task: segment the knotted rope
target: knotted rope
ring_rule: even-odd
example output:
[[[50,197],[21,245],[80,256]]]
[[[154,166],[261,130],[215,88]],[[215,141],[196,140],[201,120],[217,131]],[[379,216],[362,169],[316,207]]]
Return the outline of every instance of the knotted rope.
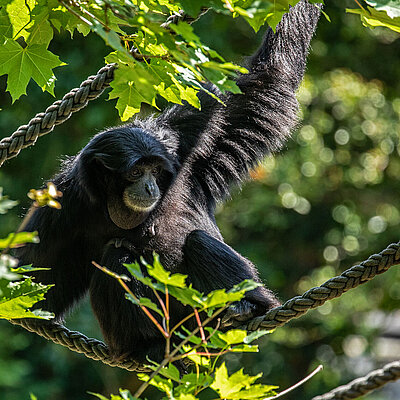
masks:
[[[347,291],[369,281],[375,276],[386,271],[392,266],[400,263],[400,242],[390,245],[380,253],[371,256],[365,261],[348,269],[340,275],[329,280],[320,286],[310,289],[301,296],[294,297],[282,305],[270,310],[264,315],[250,320],[242,328],[251,331],[259,329],[272,329],[284,325],[292,319],[299,317],[309,310],[322,305],[328,300],[338,297]],[[109,366],[115,366],[133,371],[143,371],[144,367],[132,359],[118,360],[112,360],[109,355],[107,347],[103,342],[89,338],[78,332],[70,331],[62,325],[46,321],[24,319],[26,320],[14,320],[10,322],[21,326],[28,330],[56,343],[66,347],[73,351],[83,354],[89,358],[101,361]]]
[[[367,394],[387,384],[400,378],[400,361],[396,361],[385,365],[383,368],[371,372],[364,377],[358,378],[345,385],[340,386],[325,394],[313,398],[312,400],[347,400],[354,399]]]
[[[74,88],[61,99],[56,101],[46,109],[45,113],[39,113],[26,124],[21,126],[9,137],[3,138],[0,142],[0,167],[5,161],[18,155],[21,150],[34,144],[38,137],[45,135],[51,132],[55,126],[60,124],[67,120],[72,114],[87,106],[88,102],[99,97],[108,86],[113,79],[114,71],[118,65],[114,64],[108,64],[100,69],[96,75],[90,76],[82,82],[79,88]]]

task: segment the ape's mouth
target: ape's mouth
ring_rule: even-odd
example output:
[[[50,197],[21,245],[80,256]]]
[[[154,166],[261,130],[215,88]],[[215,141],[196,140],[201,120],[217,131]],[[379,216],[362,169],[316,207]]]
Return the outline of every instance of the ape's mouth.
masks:
[[[134,211],[150,211],[154,208],[158,201],[160,197],[159,196],[153,197],[147,197],[149,196],[144,197],[138,196],[131,193],[127,193],[125,190],[123,197],[123,201],[126,206],[130,209]]]

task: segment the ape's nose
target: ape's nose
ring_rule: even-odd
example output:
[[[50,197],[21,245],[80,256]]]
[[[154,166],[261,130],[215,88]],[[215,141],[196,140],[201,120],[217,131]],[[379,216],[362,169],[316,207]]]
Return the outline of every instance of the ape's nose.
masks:
[[[146,192],[149,196],[150,197],[156,197],[155,188],[153,184],[148,182],[145,184],[145,188]]]

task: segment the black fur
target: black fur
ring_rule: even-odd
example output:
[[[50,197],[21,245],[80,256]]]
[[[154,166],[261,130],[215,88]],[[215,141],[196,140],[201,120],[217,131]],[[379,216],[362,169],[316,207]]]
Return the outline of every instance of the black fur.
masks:
[[[93,259],[118,272],[123,272],[122,262],[131,262],[142,256],[151,261],[153,251],[159,254],[162,263],[169,271],[186,273],[197,289],[205,292],[218,288],[229,288],[245,279],[260,280],[253,264],[224,243],[214,219],[215,204],[227,197],[232,187],[247,178],[249,170],[267,154],[279,150],[296,124],[298,107],[295,92],[303,77],[308,49],[319,15],[317,7],[303,0],[284,16],[275,33],[269,30],[260,49],[249,61],[249,73],[238,78],[238,84],[244,94],[223,95],[214,87],[209,88],[224,100],[225,106],[206,95],[200,94],[202,110],[196,110],[187,105],[171,107],[157,118],[153,117],[98,134],[77,156],[67,161],[53,182],[64,193],[61,211],[45,208],[36,212],[27,229],[38,230],[41,240],[40,245],[28,245],[18,253],[22,264],[32,263],[36,266],[52,267],[51,272],[37,272],[36,277],[43,282],[56,284],[41,307],[54,312],[59,320],[70,306],[82,297],[90,286],[91,301],[107,342],[115,356],[130,354],[144,361],[146,354],[157,359],[161,358],[163,342],[160,335],[139,309],[124,299],[124,292],[115,281],[90,265]],[[138,226],[129,230],[122,230],[112,223],[107,211],[105,196],[110,186],[117,184],[124,172],[142,157],[157,157],[162,159],[165,171],[160,187],[163,197],[155,209],[148,214],[138,216]],[[249,293],[243,301],[230,311],[231,319],[240,319],[260,313],[279,304],[272,292],[262,286]],[[134,251],[107,245],[111,238],[126,238],[134,247]],[[139,296],[152,296],[148,289],[138,282],[131,282],[132,290]],[[185,312],[180,306],[174,304],[172,317],[178,321]]]

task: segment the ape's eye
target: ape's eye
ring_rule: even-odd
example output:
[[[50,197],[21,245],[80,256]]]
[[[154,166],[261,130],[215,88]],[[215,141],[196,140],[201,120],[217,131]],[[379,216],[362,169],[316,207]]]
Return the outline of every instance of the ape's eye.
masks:
[[[137,177],[141,176],[142,172],[140,169],[134,169],[130,171],[130,176],[133,177]]]
[[[155,175],[159,175],[161,172],[162,168],[159,166],[156,167],[152,169],[152,174]]]

